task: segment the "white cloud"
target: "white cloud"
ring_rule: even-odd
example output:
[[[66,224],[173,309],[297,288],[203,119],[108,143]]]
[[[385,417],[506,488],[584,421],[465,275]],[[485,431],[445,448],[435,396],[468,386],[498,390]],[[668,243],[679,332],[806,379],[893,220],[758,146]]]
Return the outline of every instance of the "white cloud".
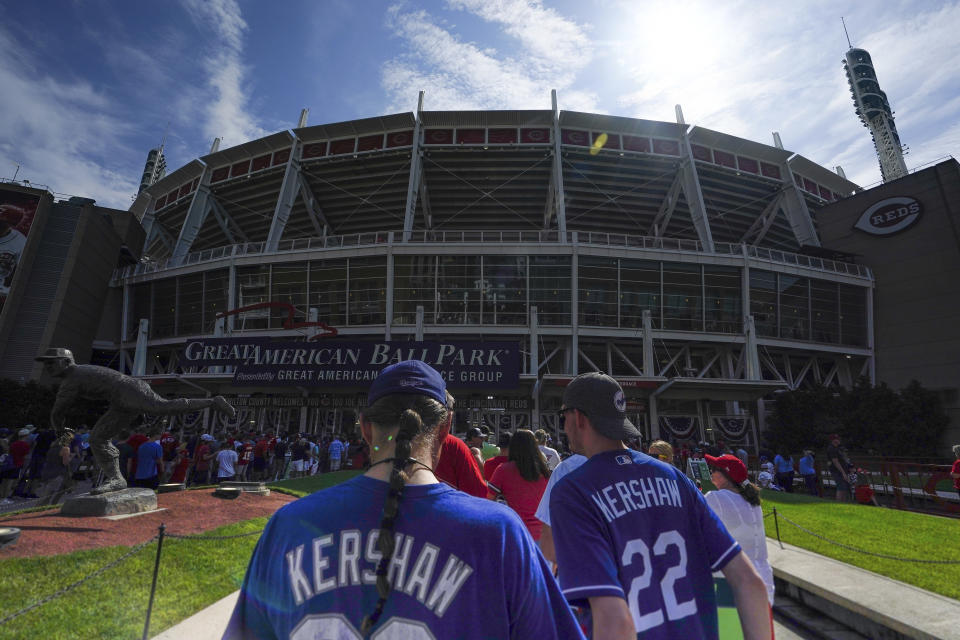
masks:
[[[381,80],[395,111],[411,109],[418,90],[425,90],[428,109],[549,109],[551,88],[562,92],[565,108],[598,111],[596,96],[590,92],[573,88],[576,73],[590,61],[591,53],[589,41],[581,27],[538,2],[521,0],[502,0],[495,2],[480,2],[476,0],[451,0],[451,7],[468,11],[489,22],[499,25],[505,33],[519,41],[520,47],[509,56],[463,40],[425,11],[407,11],[396,5],[387,12],[388,27],[405,42],[409,52],[390,60],[382,67]],[[551,49],[550,32],[563,36],[556,38]]]
[[[202,132],[211,142],[214,137],[220,137],[223,142],[222,147],[234,146],[262,136],[267,133],[257,122],[255,116],[248,111],[248,97],[250,92],[247,83],[248,68],[243,64],[244,35],[248,27],[235,0],[183,0],[183,4],[195,22],[213,30],[213,43],[208,47],[202,62],[207,74],[207,83],[212,92],[212,96],[199,92],[194,94],[196,99],[204,101],[202,105],[187,108],[201,110],[204,115]]]
[[[55,192],[94,198],[99,204],[125,209],[129,206],[138,184],[138,170],[130,171],[131,161],[137,155],[118,141],[130,133],[130,127],[114,112],[116,101],[101,89],[85,81],[57,79],[39,70],[41,66],[30,56],[28,48],[0,26],[0,84],[5,95],[0,102],[0,175],[11,178],[20,163],[18,178],[45,185]]]

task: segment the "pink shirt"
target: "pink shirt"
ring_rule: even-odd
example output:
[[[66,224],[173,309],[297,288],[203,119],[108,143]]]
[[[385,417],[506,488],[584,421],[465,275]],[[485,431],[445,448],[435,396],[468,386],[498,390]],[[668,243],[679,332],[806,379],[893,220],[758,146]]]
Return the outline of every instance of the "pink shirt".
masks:
[[[515,462],[507,461],[496,468],[489,482],[501,490],[509,505],[521,518],[535,541],[539,540],[543,524],[534,516],[547,485],[548,479],[542,476],[532,482],[525,480],[520,474]]]

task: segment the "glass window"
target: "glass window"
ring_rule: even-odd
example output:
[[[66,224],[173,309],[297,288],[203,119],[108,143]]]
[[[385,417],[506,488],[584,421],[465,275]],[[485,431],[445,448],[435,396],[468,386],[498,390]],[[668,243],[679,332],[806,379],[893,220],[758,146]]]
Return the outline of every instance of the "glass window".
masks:
[[[204,288],[203,332],[212,334],[217,321],[217,314],[226,311],[228,302],[229,272],[226,268],[205,273],[204,280]]]
[[[416,325],[416,307],[421,304],[424,308],[424,323],[433,317],[435,306],[435,284],[436,256],[413,255],[409,256],[394,256],[394,297],[393,324],[402,325]]]
[[[527,325],[527,292],[526,288],[527,264],[527,256],[483,256],[483,323],[499,325]]]
[[[132,305],[131,314],[128,319],[128,323],[126,340],[133,341],[137,340],[139,331],[139,324],[141,319],[151,319],[151,307],[152,283],[145,283],[132,286]]]
[[[812,339],[816,342],[837,344],[840,338],[838,288],[838,283],[828,281],[812,279],[810,283],[810,299],[811,307]]]
[[[318,320],[335,327],[344,325],[346,321],[347,275],[347,259],[311,261],[309,279],[308,307],[318,309]]]
[[[380,257],[356,258],[349,258],[349,288],[348,325],[384,324],[386,315],[385,311],[386,291],[386,256]]]
[[[617,326],[618,300],[618,262],[616,258],[581,256],[579,260],[578,289],[579,323],[588,326]]]
[[[670,263],[666,261],[663,265],[663,311],[664,317],[663,328],[669,330],[703,331],[702,315],[702,286],[700,265],[696,264]]]
[[[569,256],[531,256],[529,260],[530,276],[530,289],[529,293],[530,305],[538,307],[538,324],[543,325],[570,325],[571,277],[571,260]]]
[[[867,345],[867,288],[844,284],[839,284],[839,299],[841,342],[843,344],[863,347]]]
[[[755,269],[750,269],[750,313],[753,317],[757,336],[777,337],[777,278],[776,273]]]
[[[178,293],[177,330],[177,335],[194,335],[202,332],[203,282],[203,273],[196,273],[179,277]]]
[[[269,301],[270,265],[253,265],[236,268],[236,308],[240,308]],[[250,330],[262,330],[267,328],[270,314],[270,309],[258,309],[244,312],[234,318],[234,329],[239,331]]]
[[[435,314],[427,315],[425,306],[425,322],[437,324],[480,324],[480,294],[482,285],[480,256],[443,255],[437,257],[436,299]]]
[[[808,279],[787,274],[779,273],[780,307],[780,337],[798,340],[810,340],[808,321],[809,317],[809,292]]]
[[[712,266],[704,265],[704,282],[706,297],[705,311],[706,327],[707,332],[733,333],[737,334],[742,333],[741,271],[735,267]]]
[[[660,311],[660,262],[623,259],[620,262],[620,303],[621,309],[620,326],[633,328],[642,327],[642,312],[650,309],[653,329],[659,328],[661,324]]]
[[[294,321],[304,321],[308,318],[307,303],[307,288],[308,266],[306,262],[278,264],[272,265],[270,301],[292,304],[295,309]],[[271,329],[278,329],[282,328],[289,315],[288,309],[274,308],[271,312],[269,324]]]
[[[176,294],[176,278],[169,278],[154,282],[154,289],[153,314],[150,334],[151,338],[159,338],[172,337],[175,332]]]

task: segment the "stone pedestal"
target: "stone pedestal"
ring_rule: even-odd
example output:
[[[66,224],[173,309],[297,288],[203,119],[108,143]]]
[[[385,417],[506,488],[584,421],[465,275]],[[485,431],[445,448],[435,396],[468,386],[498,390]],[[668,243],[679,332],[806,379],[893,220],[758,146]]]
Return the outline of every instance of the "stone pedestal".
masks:
[[[219,487],[237,489],[244,493],[252,493],[256,495],[270,495],[270,490],[264,482],[251,482],[229,481],[220,483]]]
[[[133,514],[156,510],[158,506],[157,497],[153,490],[142,488],[129,488],[122,490],[96,495],[84,494],[65,500],[60,512],[63,515],[98,517]]]
[[[160,484],[157,488],[157,493],[159,494],[173,492],[185,491],[186,487],[185,483],[167,483],[165,484]]]

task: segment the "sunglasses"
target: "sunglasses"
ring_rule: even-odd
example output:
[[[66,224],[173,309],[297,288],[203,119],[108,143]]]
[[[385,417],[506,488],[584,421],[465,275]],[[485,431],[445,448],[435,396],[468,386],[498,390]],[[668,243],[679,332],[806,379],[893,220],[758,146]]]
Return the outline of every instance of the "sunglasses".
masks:
[[[583,410],[573,407],[560,408],[557,412],[557,416],[561,421],[565,420],[565,416],[567,412],[576,410],[579,411],[585,415],[588,415]]]

